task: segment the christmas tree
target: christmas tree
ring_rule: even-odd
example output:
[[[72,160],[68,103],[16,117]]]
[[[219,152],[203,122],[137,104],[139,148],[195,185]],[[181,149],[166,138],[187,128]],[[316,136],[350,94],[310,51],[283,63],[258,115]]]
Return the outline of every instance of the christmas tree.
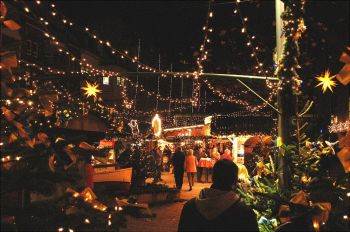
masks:
[[[118,230],[120,226],[124,225],[125,221],[118,205],[112,203],[104,204],[100,202],[90,188],[86,188],[81,182],[83,178],[78,168],[74,167],[75,162],[80,163],[74,157],[71,143],[63,139],[52,137],[48,131],[56,120],[54,109],[51,105],[46,104],[52,96],[38,94],[37,83],[31,79],[30,73],[19,74],[17,58],[14,52],[7,50],[5,45],[1,47],[1,143],[1,231],[89,231],[94,230],[101,231]],[[21,26],[12,20],[6,18],[7,10],[5,4],[1,1],[1,27],[6,27],[12,30],[19,30]]]

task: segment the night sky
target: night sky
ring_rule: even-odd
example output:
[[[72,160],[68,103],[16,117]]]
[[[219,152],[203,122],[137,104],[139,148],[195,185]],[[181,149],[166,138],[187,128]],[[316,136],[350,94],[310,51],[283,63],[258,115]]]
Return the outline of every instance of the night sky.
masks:
[[[82,26],[87,26],[96,30],[99,36],[112,42],[113,46],[121,50],[128,50],[131,54],[136,55],[137,51],[138,40],[141,39],[141,61],[154,67],[158,67],[158,53],[161,57],[161,69],[170,69],[170,63],[175,71],[194,71],[196,56],[203,39],[203,33],[202,28],[205,24],[208,2],[203,1],[58,1],[56,3],[58,10]],[[302,67],[299,73],[303,80],[304,96],[315,100],[324,97],[319,90],[314,88],[315,83],[314,77],[328,68],[334,73],[338,72],[342,66],[338,60],[341,53],[349,43],[349,1],[307,1],[305,22],[307,29],[302,38],[300,63]],[[210,55],[209,60],[205,65],[205,71],[221,73],[256,74],[253,67],[257,64],[249,57],[250,52],[245,43],[247,42],[245,36],[240,33],[241,23],[238,15],[234,15],[235,3],[224,1],[215,1],[213,7],[214,16],[211,26],[214,30],[212,37],[213,44],[208,47]],[[272,58],[275,45],[275,16],[274,1],[241,1],[242,14],[249,17],[248,31],[256,37],[255,43],[262,49],[258,56],[268,71],[273,72],[273,62]],[[235,81],[220,78],[211,81],[219,87],[226,86],[229,95],[231,91],[239,92],[245,89]],[[258,91],[265,97],[267,92],[263,82],[246,82]],[[238,110],[237,106],[226,103],[221,103],[215,109],[229,111]],[[156,80],[145,79],[140,81],[149,89],[156,90]],[[169,80],[161,80],[161,94],[167,95],[169,91]],[[186,97],[190,97],[191,91],[191,82],[187,82],[185,87]],[[252,95],[246,95],[248,99],[257,104],[262,102]],[[179,81],[174,80],[174,94],[179,93]],[[216,99],[203,86],[202,95],[206,90],[208,99]],[[319,99],[322,104],[331,104],[332,99],[326,101]]]

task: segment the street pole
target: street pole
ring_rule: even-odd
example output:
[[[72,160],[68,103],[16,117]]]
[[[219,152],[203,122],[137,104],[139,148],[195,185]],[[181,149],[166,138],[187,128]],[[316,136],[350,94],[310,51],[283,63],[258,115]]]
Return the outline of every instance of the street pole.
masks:
[[[277,100],[277,107],[279,112],[278,117],[278,143],[289,144],[290,142],[290,123],[289,123],[291,116],[290,105],[293,93],[289,85],[285,85],[283,89],[278,91]],[[282,57],[283,51],[283,46],[284,38],[282,35],[283,23],[280,15],[284,12],[284,3],[280,0],[275,0],[276,26],[276,59],[275,61],[278,66]],[[284,189],[288,183],[286,169],[284,159],[282,152],[279,152],[278,159],[278,181],[280,189]]]

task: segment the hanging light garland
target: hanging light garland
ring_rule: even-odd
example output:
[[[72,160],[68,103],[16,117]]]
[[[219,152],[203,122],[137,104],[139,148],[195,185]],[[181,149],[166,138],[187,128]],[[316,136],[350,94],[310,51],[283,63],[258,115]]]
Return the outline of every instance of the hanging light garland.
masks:
[[[200,47],[200,57],[197,58],[198,71],[193,72],[194,79],[193,98],[193,103],[192,101],[193,106],[198,106],[198,99],[200,88],[198,81],[201,74],[203,74],[203,62],[207,59],[208,55],[208,51],[206,49],[206,45],[210,43],[209,33],[213,32],[213,29],[209,27],[209,20],[213,17],[214,13],[211,9],[211,0],[209,3],[206,24],[203,28],[205,32],[203,43]],[[201,79],[215,95],[219,96],[222,99],[229,102],[245,106],[247,110],[256,111],[266,107],[267,103],[263,103],[257,106],[251,106],[247,101],[239,99],[233,96],[227,96],[221,91],[217,89],[206,79]],[[255,52],[259,49],[256,47],[252,54],[256,59],[258,63],[257,68],[260,72],[258,73],[263,73],[262,68],[263,64],[259,61]],[[276,88],[269,92],[268,102],[272,101],[272,99],[277,93],[277,88]],[[246,33],[246,27],[245,22],[248,18],[241,19],[243,24],[242,33]],[[274,86],[270,84],[268,86],[270,89]],[[238,8],[239,0],[236,3]],[[270,82],[267,78],[266,81]]]
[[[207,59],[208,55],[208,51],[206,49],[206,45],[210,43],[209,33],[210,33],[214,30],[211,28],[209,28],[209,21],[213,16],[213,12],[211,9],[212,0],[210,0],[208,4],[208,8],[205,26],[203,27],[204,35],[203,41],[201,45],[199,50],[200,52],[200,56],[198,57],[196,62],[198,67],[198,71],[193,72],[193,74],[194,80],[193,80],[192,105],[193,107],[197,107],[199,103],[200,85],[199,78],[201,74],[203,74],[204,67],[203,66],[203,62]]]
[[[283,21],[283,29],[282,33],[284,34],[286,38],[284,42],[283,49],[283,53],[281,58],[278,62],[278,67],[275,73],[280,79],[279,85],[278,89],[282,90],[286,85],[291,86],[294,94],[298,94],[300,90],[301,81],[299,76],[297,70],[301,68],[298,62],[297,58],[300,54],[298,42],[302,34],[306,29],[303,18],[305,13],[305,0],[297,1],[293,1],[289,0],[285,2],[285,10],[281,17]]]
[[[252,41],[256,40],[256,35],[251,35],[249,32],[247,23],[250,19],[246,16],[243,16],[239,5],[240,1],[239,0],[235,2],[236,4],[236,8],[233,12],[235,13],[233,14],[238,14],[242,24],[241,33],[246,35],[246,37],[247,41],[246,46],[251,49],[251,53],[250,56],[256,61],[256,65],[255,68],[258,72],[258,74],[268,76],[270,71],[266,70],[264,72],[264,64],[260,61],[258,57],[258,53],[261,49],[257,46],[254,46],[254,42]],[[266,78],[266,86],[270,89],[277,87],[277,82],[276,84],[272,82]],[[277,91],[273,91],[274,94],[277,94]]]
[[[137,67],[143,70],[151,72],[156,72],[157,69],[145,64],[141,63],[136,55],[134,57],[129,54],[128,50],[124,50],[124,51],[114,48],[109,41],[105,40],[103,40],[96,35],[96,34],[92,32],[93,30],[86,26],[79,26],[70,19],[57,11],[54,4],[50,4],[51,10],[51,16],[60,22],[65,26],[70,27],[74,27],[76,30],[88,35],[91,38],[95,40],[97,44],[99,44],[103,45],[107,48],[110,49],[111,54],[117,56],[122,59],[126,59],[137,65]],[[48,21],[41,17],[45,23],[47,21],[46,25],[48,25]],[[44,7],[42,4],[36,4],[39,6]],[[166,71],[162,71],[160,72],[166,73]]]
[[[331,122],[331,123],[328,128],[328,129],[330,133],[336,133],[345,132],[350,130],[350,121],[349,119],[343,122],[340,122],[337,117],[332,117]]]
[[[87,68],[86,69],[91,73],[95,73],[92,75],[102,75],[117,76],[120,74],[111,71],[103,70],[95,68],[90,64],[88,64],[83,58],[81,61],[74,56],[68,51],[65,50],[61,48],[57,48],[59,52],[71,57],[72,61],[76,60],[81,62],[79,63]],[[175,73],[174,77],[182,77],[180,78],[186,77],[190,78],[192,76],[199,77],[198,73],[187,73],[184,75],[179,73],[177,76]],[[54,45],[58,45],[61,43],[53,36],[49,36],[51,35],[46,32],[45,31],[44,35],[49,38],[50,38],[52,42],[55,42]],[[185,103],[190,102],[193,104],[193,102],[198,102],[198,100],[194,99],[180,99],[180,101],[187,102]],[[167,98],[159,97],[160,100],[171,101],[171,99]],[[209,11],[208,18],[209,18],[213,17],[213,13]],[[202,52],[203,56],[203,59],[206,59],[206,56],[207,52]],[[148,91],[148,95],[156,95],[155,93],[149,92]],[[204,37],[207,38],[205,43],[209,43],[208,36]],[[168,76],[165,74],[160,75],[164,77]],[[212,28],[207,31],[212,32]],[[178,101],[178,99],[174,99],[173,101]],[[204,45],[202,50],[204,51]],[[65,74],[65,72],[61,73],[61,74]],[[40,21],[44,21],[46,20],[42,20]],[[198,90],[198,86],[197,84],[197,88]],[[58,71],[57,73],[60,74]]]

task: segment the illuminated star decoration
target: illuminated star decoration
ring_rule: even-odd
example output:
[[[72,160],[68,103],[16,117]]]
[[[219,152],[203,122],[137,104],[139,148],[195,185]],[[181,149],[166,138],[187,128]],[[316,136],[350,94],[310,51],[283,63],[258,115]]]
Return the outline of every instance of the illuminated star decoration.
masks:
[[[315,78],[321,83],[319,83],[315,86],[317,87],[322,85],[322,89],[324,94],[327,90],[328,88],[332,93],[333,91],[332,87],[334,87],[336,86],[336,82],[333,80],[335,77],[335,75],[330,77],[330,73],[329,70],[326,70],[323,76],[319,76]]]
[[[97,94],[101,92],[101,91],[102,90],[98,89],[99,85],[95,83],[93,84],[88,83],[90,82],[86,82],[86,86],[81,88],[83,90],[85,90],[84,96],[85,95],[88,97],[92,96],[92,98],[93,96],[95,101],[97,97]]]

